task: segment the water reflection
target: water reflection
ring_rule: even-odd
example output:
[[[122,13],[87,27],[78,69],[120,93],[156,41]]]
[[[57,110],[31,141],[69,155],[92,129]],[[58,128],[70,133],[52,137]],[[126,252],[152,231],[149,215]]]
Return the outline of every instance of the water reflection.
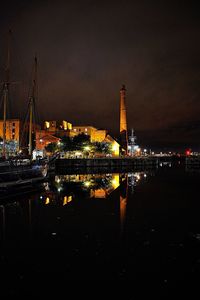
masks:
[[[20,197],[14,202],[7,203],[0,206],[1,212],[1,224],[2,238],[4,239],[6,228],[5,230],[8,219],[11,224],[24,222],[23,224],[30,236],[34,228],[33,224],[37,215],[36,211],[40,209],[39,207],[56,206],[57,208],[66,207],[74,202],[79,203],[84,199],[108,199],[112,193],[115,193],[115,199],[118,198],[119,208],[119,213],[121,232],[122,234],[126,216],[126,210],[128,198],[128,192],[133,193],[136,186],[142,181],[147,179],[150,173],[144,172],[135,172],[133,173],[121,173],[93,174],[56,175],[52,180],[43,184],[43,192],[33,194],[21,197]],[[14,212],[16,219],[12,219],[6,216],[10,214],[12,210]],[[34,206],[34,213],[32,210],[32,206]]]
[[[94,272],[93,267],[96,262],[100,268],[102,262],[115,252],[115,246],[126,236],[125,234],[128,199],[132,202],[132,194],[135,188],[149,177],[148,173],[140,172],[136,173],[117,173],[55,176],[51,181],[44,183],[42,191],[26,195],[15,197],[10,201],[7,201],[0,206],[0,237],[1,247],[0,251],[1,261],[0,265],[2,274],[6,273],[24,277],[29,276],[34,272],[35,276],[46,274],[63,272],[68,272],[66,276],[76,278],[80,273],[89,268],[88,275]],[[65,253],[65,257],[71,258],[63,260],[61,253]],[[9,264],[11,260],[14,264]]]
[[[147,172],[136,172],[134,173],[122,173],[94,174],[85,174],[63,175],[56,175],[53,181],[44,184],[45,191],[40,194],[40,199],[44,200],[45,206],[57,201],[61,202],[63,206],[69,203],[74,199],[82,197],[90,198],[105,199],[121,185],[120,191],[123,190],[127,192],[129,187],[132,194],[134,191],[134,187],[142,180],[147,178]]]
[[[15,197],[10,201],[0,202],[0,214],[1,274],[9,273],[6,279],[11,289],[13,282],[21,283],[23,289],[25,281],[20,278],[30,280],[31,275],[43,283],[44,277],[48,280],[55,277],[67,279],[80,279],[87,278],[130,279],[144,272],[148,274],[148,280],[154,272],[158,272],[162,282],[172,279],[174,273],[176,278],[185,271],[199,268],[200,236],[198,192],[199,192],[199,174],[187,174],[183,168],[173,168],[164,167],[156,171],[156,177],[154,171],[143,172],[72,175],[55,176],[43,185],[43,190],[32,193]],[[10,278],[13,273],[14,274],[12,283]]]
[[[118,195],[119,203],[120,232],[122,235],[126,216],[126,209],[128,197],[129,190],[132,195],[136,186],[141,182],[148,179],[147,178],[150,174],[151,176],[150,172],[136,172],[132,173],[118,173],[96,174],[85,174],[63,175],[56,175],[53,181],[45,185],[45,191],[40,197],[44,204],[47,205],[55,204],[55,202],[60,205],[65,206],[76,200],[80,200],[86,198],[102,199],[106,199],[115,191],[119,189]]]

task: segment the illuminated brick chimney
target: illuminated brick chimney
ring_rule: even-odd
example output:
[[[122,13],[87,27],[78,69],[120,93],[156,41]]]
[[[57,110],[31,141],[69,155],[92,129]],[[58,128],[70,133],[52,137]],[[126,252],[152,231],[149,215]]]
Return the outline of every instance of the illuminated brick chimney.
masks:
[[[122,87],[120,91],[120,140],[122,149],[126,150],[125,151],[125,154],[127,154],[128,144],[127,127],[126,107],[125,103],[126,93],[125,85],[122,85]]]

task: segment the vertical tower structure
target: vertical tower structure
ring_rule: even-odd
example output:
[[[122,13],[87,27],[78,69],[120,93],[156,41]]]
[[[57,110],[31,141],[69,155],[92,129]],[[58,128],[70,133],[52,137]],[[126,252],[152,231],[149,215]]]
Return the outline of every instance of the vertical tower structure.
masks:
[[[125,103],[126,95],[126,90],[125,85],[122,85],[122,87],[120,91],[120,137],[121,147],[125,152],[125,154],[127,154],[128,146],[127,126],[127,122],[126,107]]]

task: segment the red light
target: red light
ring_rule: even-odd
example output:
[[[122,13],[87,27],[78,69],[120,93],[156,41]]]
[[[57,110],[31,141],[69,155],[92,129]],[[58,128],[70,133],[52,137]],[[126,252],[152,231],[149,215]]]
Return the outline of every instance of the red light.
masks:
[[[186,150],[186,154],[187,156],[191,155],[191,150]]]

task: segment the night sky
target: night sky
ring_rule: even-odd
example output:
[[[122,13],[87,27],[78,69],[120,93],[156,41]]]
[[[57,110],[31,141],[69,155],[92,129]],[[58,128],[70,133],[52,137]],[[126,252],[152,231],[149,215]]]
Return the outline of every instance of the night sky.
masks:
[[[127,99],[128,125],[129,129],[134,128],[140,145],[159,149],[161,147],[176,149],[191,147],[200,151],[200,11],[193,1],[104,1],[61,1],[18,1],[1,4],[0,15],[0,75],[3,80],[3,66],[5,59],[7,30],[11,28],[13,32],[11,47],[12,56],[11,71],[11,79],[19,83],[11,87],[11,117],[23,117],[27,100],[34,55],[37,52],[39,65],[38,75],[39,83],[39,97],[37,105],[40,119],[65,119],[76,125],[92,125],[96,127],[108,129],[114,136],[118,136],[119,126],[119,91],[123,83],[127,88]]]

